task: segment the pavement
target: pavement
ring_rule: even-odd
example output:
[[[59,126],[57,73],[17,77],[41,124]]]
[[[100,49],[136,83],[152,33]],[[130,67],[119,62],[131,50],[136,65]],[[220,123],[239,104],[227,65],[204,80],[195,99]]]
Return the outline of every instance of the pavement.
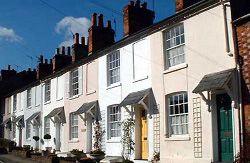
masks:
[[[11,154],[1,154],[0,157],[0,163],[35,163],[35,162],[28,158],[23,158],[15,156]]]

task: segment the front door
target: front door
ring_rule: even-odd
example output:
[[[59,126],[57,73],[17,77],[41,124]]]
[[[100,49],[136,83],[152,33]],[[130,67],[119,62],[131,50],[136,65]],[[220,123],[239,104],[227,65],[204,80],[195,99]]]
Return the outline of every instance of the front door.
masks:
[[[141,112],[141,142],[142,148],[141,146],[142,152],[142,159],[146,159],[147,161],[148,157],[148,129],[147,120],[146,111],[143,109]]]
[[[218,130],[219,150],[219,161],[233,161],[233,141],[232,122],[232,114],[231,101],[230,97],[226,94],[221,94],[216,96],[217,101],[218,121]]]
[[[22,127],[19,127],[19,147],[22,147]]]
[[[61,142],[60,141],[60,134],[61,130],[60,132],[61,128],[61,124],[59,123],[55,123],[56,129],[56,151],[60,151]]]

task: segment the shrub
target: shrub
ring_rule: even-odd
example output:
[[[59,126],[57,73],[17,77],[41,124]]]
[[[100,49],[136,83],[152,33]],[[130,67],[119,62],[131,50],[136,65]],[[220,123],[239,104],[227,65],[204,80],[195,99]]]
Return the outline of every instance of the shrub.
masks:
[[[36,142],[39,141],[40,137],[39,139],[39,136],[33,136],[33,138]]]
[[[51,135],[49,134],[45,134],[44,137],[44,139],[51,139]]]
[[[30,149],[30,145],[23,145],[23,149],[27,151],[31,150]]]

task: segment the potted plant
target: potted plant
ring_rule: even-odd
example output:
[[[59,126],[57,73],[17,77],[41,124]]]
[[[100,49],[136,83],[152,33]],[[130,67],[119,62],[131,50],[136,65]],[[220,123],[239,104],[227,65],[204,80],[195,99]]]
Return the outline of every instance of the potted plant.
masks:
[[[102,130],[101,124],[97,121],[96,121],[94,129],[94,145],[93,143],[94,151],[93,149],[90,153],[90,158],[96,160],[97,162],[103,159],[105,155],[105,153],[106,152],[102,151],[102,139],[105,132],[106,131]]]
[[[134,147],[135,143],[133,139],[133,134],[135,123],[134,119],[132,118],[128,118],[130,119],[127,119],[122,122],[122,126],[123,134],[121,140],[122,145],[123,149],[122,153],[124,160],[123,162],[126,163],[132,163],[134,162],[130,160],[130,158],[132,153],[135,149]]]
[[[154,151],[152,162],[153,163],[158,163],[160,160],[160,152],[158,152]]]
[[[51,140],[51,135],[49,134],[45,134],[44,137],[45,140],[47,140],[47,144],[46,151],[49,151],[50,153],[51,149],[48,145],[50,138]]]
[[[40,136],[33,136],[33,140],[34,139],[36,143],[35,147],[36,145],[35,150],[36,151],[38,151],[38,142],[40,138],[38,137]]]

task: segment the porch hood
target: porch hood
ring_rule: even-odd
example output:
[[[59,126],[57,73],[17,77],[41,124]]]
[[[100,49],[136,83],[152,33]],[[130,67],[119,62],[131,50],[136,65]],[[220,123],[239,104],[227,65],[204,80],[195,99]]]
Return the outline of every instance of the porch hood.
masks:
[[[94,101],[88,103],[84,103],[78,110],[74,112],[74,114],[79,115],[83,114],[84,113],[89,113],[91,114],[93,118],[97,119],[101,118],[99,116],[99,107],[98,100]]]
[[[152,90],[152,88],[148,88],[148,89],[143,90],[131,93],[119,104],[119,107],[130,105],[138,104],[142,101],[149,95]]]
[[[44,117],[49,118],[57,117],[60,121],[60,123],[66,123],[66,119],[64,109],[64,107],[60,107],[56,108],[50,112],[47,116]],[[53,122],[55,123],[55,119]]]
[[[232,77],[235,71],[235,69],[229,69],[227,70],[226,70],[214,73],[209,74],[204,76],[196,87],[192,92],[195,93],[200,93],[204,91],[210,91],[219,89],[223,89],[228,83]]]

